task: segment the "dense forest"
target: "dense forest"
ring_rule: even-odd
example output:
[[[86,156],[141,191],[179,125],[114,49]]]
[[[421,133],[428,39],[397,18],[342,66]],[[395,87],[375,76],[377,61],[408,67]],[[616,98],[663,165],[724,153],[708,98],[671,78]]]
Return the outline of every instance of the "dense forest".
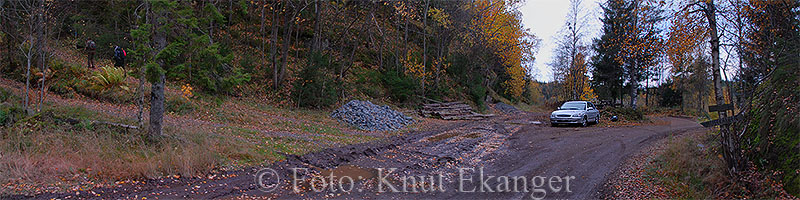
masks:
[[[467,2],[433,1],[190,1],[121,2],[11,1],[4,4],[3,39],[5,49],[3,73],[21,81],[32,79],[25,74],[61,74],[51,69],[63,61],[56,54],[63,49],[81,47],[88,38],[97,42],[97,55],[110,57],[114,46],[122,47],[130,52],[125,70],[137,77],[145,77],[152,86],[151,92],[145,94],[144,82],[130,89],[150,104],[151,119],[157,119],[164,106],[163,83],[189,86],[196,92],[218,95],[256,95],[277,102],[304,107],[327,108],[341,100],[355,97],[386,98],[400,104],[419,102],[421,98],[470,100],[480,106],[489,92],[516,101],[532,101],[529,63],[534,60],[538,39],[522,27],[516,1],[483,1]],[[59,90],[75,86],[44,78],[32,87]],[[151,126],[157,130],[158,123],[151,120]],[[100,90],[114,86],[100,85]]]

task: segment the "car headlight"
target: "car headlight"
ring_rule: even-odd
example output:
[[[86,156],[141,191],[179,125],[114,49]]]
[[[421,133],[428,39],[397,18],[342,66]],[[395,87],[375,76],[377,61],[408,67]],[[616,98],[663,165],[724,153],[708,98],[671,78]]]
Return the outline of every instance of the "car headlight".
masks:
[[[551,113],[551,118],[555,118],[556,117],[555,113]]]
[[[571,116],[573,117],[578,117],[582,116],[582,113],[576,113]]]

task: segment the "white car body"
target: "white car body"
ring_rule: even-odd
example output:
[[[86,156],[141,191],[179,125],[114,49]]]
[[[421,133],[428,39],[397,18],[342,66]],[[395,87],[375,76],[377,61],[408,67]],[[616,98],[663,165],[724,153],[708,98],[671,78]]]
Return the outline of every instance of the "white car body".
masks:
[[[559,124],[579,124],[585,127],[589,123],[599,123],[600,118],[600,114],[596,107],[591,102],[583,101],[570,101],[566,102],[560,106],[558,110],[551,112],[550,119],[551,125],[555,126]]]

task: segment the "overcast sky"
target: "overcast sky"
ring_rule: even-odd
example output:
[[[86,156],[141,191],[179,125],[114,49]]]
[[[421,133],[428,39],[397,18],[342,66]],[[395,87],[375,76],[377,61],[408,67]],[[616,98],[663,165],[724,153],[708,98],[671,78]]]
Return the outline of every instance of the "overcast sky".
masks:
[[[549,82],[553,80],[552,71],[548,65],[552,57],[553,50],[556,46],[555,41],[558,32],[565,23],[565,19],[569,5],[570,0],[527,0],[520,9],[523,15],[523,25],[527,28],[537,37],[542,40],[540,48],[536,56],[533,73],[536,80]],[[590,37],[585,41],[591,41],[591,39],[597,37],[600,25],[599,17],[602,13],[599,6],[599,0],[584,0],[583,5],[589,20],[590,25],[587,34]]]

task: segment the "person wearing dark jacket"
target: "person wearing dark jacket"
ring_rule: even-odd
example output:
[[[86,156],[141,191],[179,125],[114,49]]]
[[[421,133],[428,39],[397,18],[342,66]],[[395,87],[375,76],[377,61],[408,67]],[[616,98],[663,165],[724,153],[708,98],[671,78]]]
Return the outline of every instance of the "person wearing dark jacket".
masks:
[[[125,61],[126,53],[123,48],[119,47],[120,46],[115,46],[114,51],[113,58],[116,67],[122,67],[125,65]]]
[[[96,45],[94,41],[90,38],[86,41],[86,50],[88,58],[86,59],[88,60],[87,63],[89,68],[94,68],[95,66],[93,60],[96,48]]]

